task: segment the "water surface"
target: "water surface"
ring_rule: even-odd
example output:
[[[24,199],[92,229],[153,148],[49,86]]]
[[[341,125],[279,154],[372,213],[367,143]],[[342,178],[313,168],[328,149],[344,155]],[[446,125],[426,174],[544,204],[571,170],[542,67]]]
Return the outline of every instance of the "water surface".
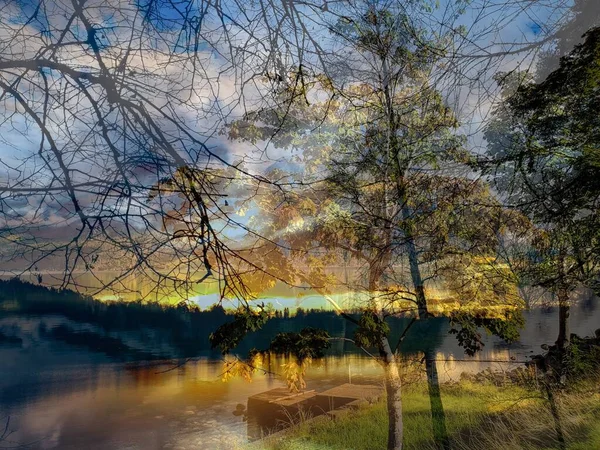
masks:
[[[0,319],[2,338],[0,345],[0,415],[3,423],[9,417],[11,434],[2,445],[34,449],[121,449],[142,450],[165,449],[228,449],[246,440],[246,424],[241,416],[233,414],[238,404],[245,404],[248,396],[284,385],[280,377],[272,374],[256,374],[251,383],[238,379],[221,382],[222,364],[217,353],[201,350],[199,356],[187,360],[175,357],[177,352],[170,337],[160,331],[147,328],[127,331],[107,330],[93,324],[76,322],[57,315],[26,315],[4,314]],[[487,368],[508,369],[525,360],[532,354],[541,352],[540,345],[553,342],[558,332],[557,308],[535,308],[525,313],[526,325],[519,342],[509,345],[495,338],[486,338],[485,349],[473,358],[465,356],[444,321],[429,330],[437,351],[438,367],[442,379],[458,378],[463,371],[476,372]],[[330,355],[307,373],[308,388],[321,390],[349,381],[356,383],[380,383],[381,369],[372,359],[351,350],[350,344],[340,342],[335,344]],[[600,309],[597,301],[582,301],[572,309],[572,332],[590,336],[600,325]],[[269,370],[281,373],[281,360],[272,360]],[[340,336],[346,332],[338,327],[331,333]]]

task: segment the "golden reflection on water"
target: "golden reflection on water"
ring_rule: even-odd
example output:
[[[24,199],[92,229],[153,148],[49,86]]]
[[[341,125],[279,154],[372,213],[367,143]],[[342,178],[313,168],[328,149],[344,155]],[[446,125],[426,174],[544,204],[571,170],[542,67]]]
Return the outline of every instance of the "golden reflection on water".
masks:
[[[110,363],[108,357],[97,352],[43,339],[39,332],[40,318],[6,316],[0,323],[7,330],[16,327],[24,338],[21,346],[0,348],[0,358],[3,362],[0,372],[0,418],[10,415],[10,446],[30,444],[29,449],[103,450],[110,449],[152,450],[157,449],[229,449],[246,439],[246,425],[240,416],[233,415],[239,404],[245,404],[249,396],[285,385],[279,376],[256,374],[250,383],[238,378],[222,383],[222,362],[205,359],[192,360],[180,367],[173,361],[159,365],[155,363]],[[465,357],[454,336],[446,334],[439,346],[436,358],[441,382],[458,379],[463,372],[476,373],[490,367],[496,370],[508,370],[534,353],[540,353],[540,344],[551,342],[558,333],[556,313],[537,308],[527,312],[527,319],[521,342],[509,347],[490,339],[482,351],[472,358]],[[375,361],[365,355],[328,356],[308,369],[307,388],[319,391],[350,381],[357,383],[380,383],[382,371]],[[583,303],[572,308],[572,331],[582,336],[589,335],[597,328],[600,311]],[[271,358],[265,367],[271,372],[281,373],[282,358]],[[48,328],[60,325],[64,320],[57,316],[42,318]],[[423,365],[417,362],[415,370],[423,376]],[[419,354],[407,357],[419,361]]]
[[[49,449],[100,449],[115,448],[149,450],[156,449],[229,449],[246,440],[246,426],[241,417],[232,415],[238,404],[245,404],[249,396],[284,385],[278,376],[256,374],[250,383],[238,378],[221,382],[222,363],[200,359],[178,367],[171,363],[159,365],[105,364],[92,367],[71,367],[62,374],[58,370],[47,379],[43,390],[34,395],[28,395],[26,391],[8,409],[15,432],[11,436],[11,441],[22,444],[33,443],[30,448]],[[323,390],[350,380],[354,383],[380,383],[382,371],[377,362],[367,357],[353,356],[335,357],[331,356],[309,368],[307,375],[307,389]],[[463,370],[477,372],[490,365],[476,358],[468,363],[452,360],[439,362],[438,367],[442,381],[458,377]],[[285,359],[273,357],[267,367],[276,373]],[[494,353],[496,360],[508,357],[506,350]],[[445,359],[440,352],[437,359]]]

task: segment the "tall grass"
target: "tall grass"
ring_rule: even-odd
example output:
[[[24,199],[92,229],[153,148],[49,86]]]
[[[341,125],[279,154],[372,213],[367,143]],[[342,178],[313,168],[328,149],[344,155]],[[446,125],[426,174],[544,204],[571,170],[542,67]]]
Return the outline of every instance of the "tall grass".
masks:
[[[442,393],[453,450],[546,450],[559,448],[554,422],[547,400],[540,391],[511,384],[500,386],[489,383],[462,382],[442,386]],[[349,413],[334,420],[326,419],[305,422],[283,434],[252,445],[252,449],[269,450],[378,450],[386,447],[387,416],[384,401]],[[562,427],[569,449],[582,450],[600,449],[600,392],[597,384],[590,383],[557,396]],[[404,394],[405,448],[417,450],[436,450],[433,440],[428,395],[423,385],[408,388]]]

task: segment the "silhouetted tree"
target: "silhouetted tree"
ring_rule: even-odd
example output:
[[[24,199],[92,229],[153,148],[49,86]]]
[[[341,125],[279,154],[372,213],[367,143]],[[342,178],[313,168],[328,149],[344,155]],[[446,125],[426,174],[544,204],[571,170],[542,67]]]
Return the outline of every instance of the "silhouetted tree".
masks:
[[[531,282],[551,289],[558,296],[560,329],[557,343],[561,348],[569,344],[568,325],[570,294],[579,283],[595,284],[598,267],[598,203],[600,194],[598,152],[600,136],[597,109],[600,80],[600,30],[596,28],[588,32],[584,43],[580,44],[567,56],[561,59],[560,66],[542,82],[536,84],[528,73],[499,74],[498,79],[504,90],[503,98],[486,130],[492,175],[498,189],[510,205],[521,209],[540,229],[531,236],[531,247],[523,257],[529,262],[527,269]]]

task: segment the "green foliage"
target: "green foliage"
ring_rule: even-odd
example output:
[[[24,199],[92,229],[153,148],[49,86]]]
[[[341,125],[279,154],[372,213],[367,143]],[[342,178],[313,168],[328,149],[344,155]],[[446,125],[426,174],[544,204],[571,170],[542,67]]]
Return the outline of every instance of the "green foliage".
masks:
[[[572,0],[571,3],[568,20],[562,21],[560,28],[554,32],[554,40],[553,45],[548,48],[541,51],[536,68],[536,79],[543,80],[550,73],[558,67],[560,62],[560,58],[565,55],[584,40],[584,32],[600,25],[600,3],[596,0]]]
[[[359,347],[368,348],[378,347],[384,337],[387,337],[390,331],[390,327],[386,322],[381,320],[375,312],[367,309],[360,317],[358,327],[354,334],[354,341]]]
[[[589,283],[598,276],[600,247],[600,116],[597,111],[600,100],[600,28],[592,28],[585,34],[585,41],[560,60],[560,65],[541,82],[535,83],[531,74],[520,72],[498,74],[497,79],[502,89],[502,102],[494,109],[494,117],[486,129],[485,136],[488,142],[488,153],[492,159],[493,174],[496,186],[512,204],[518,206],[541,230],[530,242],[535,251],[528,256],[531,263],[526,275],[532,282],[554,289],[569,290],[580,282]]]
[[[329,333],[325,330],[313,328],[304,328],[299,333],[289,332],[280,333],[275,336],[271,343],[269,350],[274,353],[279,354],[291,354],[300,362],[308,358],[320,358],[324,356],[325,350],[329,348],[331,344]]]
[[[488,318],[462,312],[452,314],[450,318],[450,323],[451,327],[449,332],[456,335],[459,345],[464,348],[465,353],[472,356],[483,348],[484,344],[482,339],[482,335],[478,330],[483,329],[488,333],[499,337],[509,343],[516,341],[519,337],[519,331],[524,325],[524,319],[521,310],[507,311],[502,318]]]
[[[565,365],[567,375],[572,381],[581,379],[600,371],[600,338],[581,338],[572,334],[570,344],[566,349],[566,353],[563,362]]]
[[[494,120],[488,125],[485,135],[489,144],[488,151],[501,166],[506,181],[519,182],[520,191],[514,191],[512,195],[527,194],[531,201],[528,206],[537,220],[554,222],[574,218],[584,209],[588,209],[597,199],[600,188],[600,121],[597,110],[600,99],[600,28],[594,28],[588,32],[584,43],[576,47],[570,55],[561,59],[560,67],[549,75],[545,81],[535,84],[529,74],[516,72],[498,75],[497,79],[503,90],[503,102],[494,110]]]
[[[545,354],[535,356],[533,360],[544,375],[546,383],[553,389],[557,389],[562,390],[572,388],[576,388],[581,384],[585,384],[589,379],[600,375],[600,334],[597,330],[595,337],[587,337],[583,338],[571,333],[569,345],[562,347],[556,344],[549,347]],[[597,380],[593,380],[597,384]]]
[[[432,284],[453,272],[480,267],[472,258],[459,259],[462,254],[475,255],[486,260],[490,275],[499,271],[494,259],[500,237],[509,227],[510,219],[493,199],[485,183],[457,176],[457,167],[467,168],[474,158],[465,148],[466,137],[460,134],[458,118],[442,94],[430,83],[449,43],[447,32],[436,34],[410,15],[411,10],[426,8],[428,1],[411,1],[401,5],[360,4],[352,17],[343,17],[331,30],[334,41],[353,54],[353,58],[337,61],[349,74],[344,76],[338,68],[333,76],[315,73],[303,67],[291,67],[274,81],[269,79],[272,95],[261,106],[229,125],[226,131],[230,139],[247,141],[253,143],[264,142],[286,151],[287,163],[303,168],[301,181],[293,170],[271,169],[267,175],[273,179],[300,181],[292,192],[265,189],[254,200],[260,210],[259,219],[252,223],[258,233],[270,241],[256,246],[262,259],[277,257],[276,273],[291,273],[289,280],[301,282],[327,294],[340,285],[359,294],[361,315],[354,339],[359,347],[379,347],[391,330],[384,318],[405,309],[407,301],[414,301],[416,291],[425,292],[424,277]],[[327,266],[342,265],[364,269],[368,281],[327,276]],[[505,298],[510,289],[495,277],[484,295]],[[294,348],[298,335],[280,336],[281,349]],[[481,297],[481,281],[472,275],[473,291]],[[423,294],[419,298],[419,312],[428,308]],[[399,268],[411,265],[411,274]]]
[[[222,325],[214,332],[210,334],[209,339],[213,348],[219,348],[223,354],[227,353],[233,348],[237,346],[240,342],[249,332],[256,331],[263,327],[269,318],[269,313],[265,308],[261,307],[254,310],[247,308],[240,309],[234,315],[234,320]]]

